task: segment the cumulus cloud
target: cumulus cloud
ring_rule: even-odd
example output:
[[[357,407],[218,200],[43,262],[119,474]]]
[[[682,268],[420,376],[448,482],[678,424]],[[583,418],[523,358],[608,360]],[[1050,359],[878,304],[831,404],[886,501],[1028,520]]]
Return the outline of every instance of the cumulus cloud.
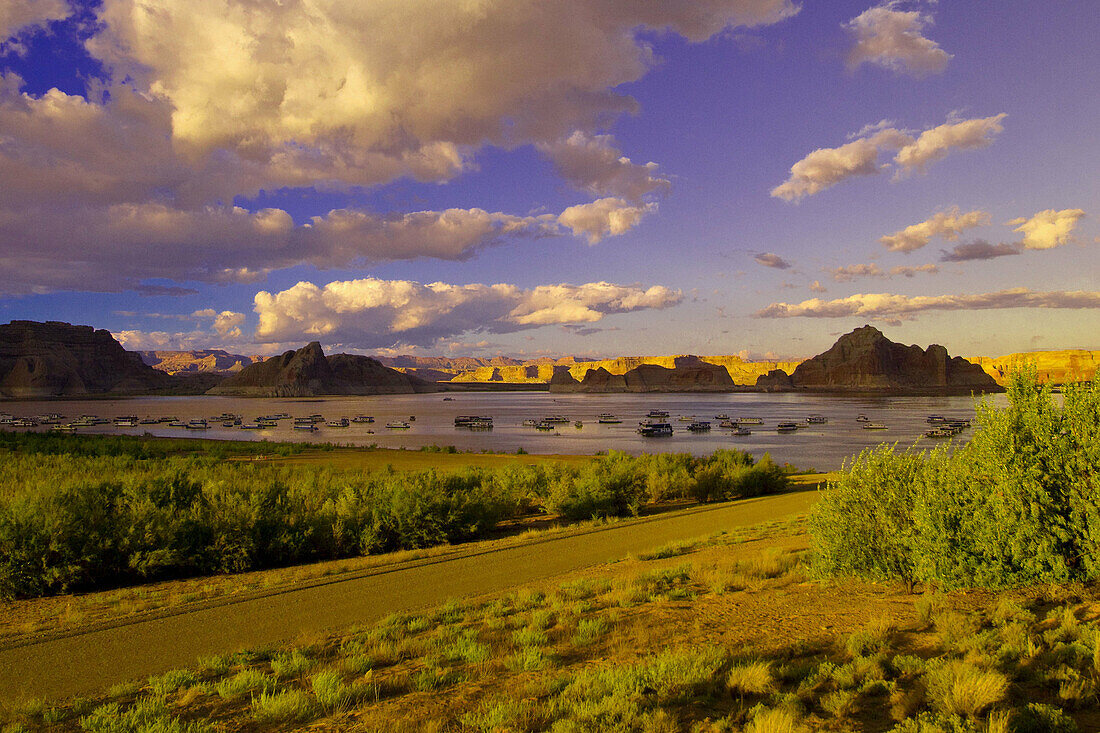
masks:
[[[938,236],[949,241],[955,241],[961,232],[967,229],[990,224],[991,217],[989,213],[981,210],[975,210],[960,214],[959,207],[955,206],[946,211],[937,212],[928,220],[912,225],[892,234],[881,237],[879,241],[890,251],[910,252],[926,246],[933,237]]]
[[[967,295],[909,296],[882,293],[858,294],[835,300],[810,299],[797,304],[773,303],[753,314],[761,318],[783,318],[796,317],[829,318],[842,317],[897,318],[928,311],[958,311],[1021,308],[1100,309],[1100,291],[1033,291],[1026,288],[1016,288],[991,293]]]
[[[318,339],[366,349],[391,346],[398,343],[425,346],[469,332],[506,333],[550,324],[593,323],[610,314],[671,307],[682,301],[682,293],[660,286],[646,288],[597,282],[580,285],[557,284],[525,289],[506,284],[476,284],[460,285],[369,278],[332,282],[322,287],[305,281],[275,294],[263,290],[255,296],[255,312],[260,316],[255,338],[262,341],[296,341]]]
[[[814,280],[809,286],[809,290],[812,292],[827,292],[827,288],[822,285],[819,280]]]
[[[1059,211],[1050,209],[1039,212],[1030,218],[1016,218],[1005,224],[1016,227],[1014,231],[1023,233],[1022,246],[1027,249],[1050,249],[1064,245],[1073,239],[1072,233],[1079,220],[1085,216],[1083,209],[1067,209]]]
[[[597,244],[603,237],[623,234],[637,226],[644,215],[656,210],[657,206],[654,202],[636,205],[620,198],[609,197],[583,204],[567,207],[557,218],[557,222],[578,236],[586,236],[590,244]]]
[[[982,148],[991,144],[996,135],[1003,131],[1002,121],[1007,116],[1006,112],[989,117],[951,122],[923,131],[915,141],[904,146],[897,153],[894,160],[899,167],[898,174],[907,173],[915,170],[923,172],[928,164],[943,159],[953,150],[965,150]]]
[[[761,266],[777,269],[784,270],[792,267],[791,263],[787,261],[777,254],[771,253],[761,253],[754,255],[754,261]]]
[[[628,0],[579,0],[563,12],[537,0],[486,0],[476,3],[440,3],[433,0],[335,0],[265,4],[219,0],[105,0],[99,15],[105,29],[89,43],[94,53],[171,102],[174,139],[200,152],[224,148],[271,156],[292,146],[307,146],[340,157],[348,148],[376,151],[397,158],[406,155],[450,157],[463,146],[510,145],[554,140],[574,129],[590,129],[597,120],[635,108],[633,100],[611,90],[643,76],[653,62],[650,46],[636,37],[640,29],[668,31],[699,42],[731,27],[773,24],[798,12],[791,0],[679,0],[643,4]]]
[[[951,151],[981,148],[991,144],[996,135],[1003,131],[1002,121],[1007,114],[1002,113],[991,117],[949,122],[922,132],[916,137],[906,131],[877,124],[865,129],[870,133],[836,148],[819,148],[791,166],[789,179],[770,191],[771,196],[793,202],[817,193],[852,177],[874,175],[894,167],[895,179],[914,171],[924,172],[926,166],[947,156]],[[885,151],[897,151],[890,163],[879,163],[879,155]]]
[[[847,61],[849,68],[853,70],[866,63],[919,78],[931,74],[943,72],[951,57],[935,42],[923,36],[925,28],[933,23],[931,16],[917,11],[898,10],[899,2],[891,1],[872,7],[851,20],[844,26],[853,35],[855,42],[849,53]]]
[[[775,24],[799,11],[791,0],[677,0],[644,4],[628,0],[575,0],[566,13],[539,0],[481,0],[475,4],[403,0],[256,3],[246,0],[105,0],[92,7],[96,31],[85,47],[110,72],[110,80],[91,83],[87,97],[52,90],[40,95],[25,94],[19,76],[0,74],[0,234],[16,246],[0,253],[0,292],[133,287],[145,278],[249,281],[291,264],[308,263],[321,267],[422,256],[462,258],[505,237],[536,236],[566,228],[593,241],[631,229],[652,206],[641,199],[666,189],[669,181],[651,164],[635,164],[598,131],[638,104],[619,89],[645,75],[654,62],[649,32],[668,33],[699,43],[731,29]],[[601,198],[563,212],[562,221],[468,209],[388,215],[334,211],[303,227],[290,225],[284,211],[243,212],[220,203],[282,188],[342,189],[383,184],[405,177],[443,183],[470,169],[484,146],[544,145],[565,179]],[[0,6],[0,29],[25,26],[69,12],[63,0],[10,0]]]
[[[575,187],[595,195],[619,197],[635,202],[652,193],[667,190],[671,184],[669,180],[658,173],[658,164],[650,162],[643,165],[634,163],[614,146],[613,138],[609,135],[590,135],[578,130],[565,139],[539,145],[539,149],[552,161],[558,174]]]
[[[1011,243],[992,244],[985,240],[979,239],[969,243],[962,243],[949,250],[941,250],[940,260],[944,262],[960,262],[976,260],[986,260],[993,259],[998,257],[1016,255],[1020,254],[1020,245]]]
[[[66,0],[5,0],[0,6],[0,46],[5,41],[14,37],[21,31],[29,27],[43,25],[52,20],[58,20],[68,17],[72,12]]]

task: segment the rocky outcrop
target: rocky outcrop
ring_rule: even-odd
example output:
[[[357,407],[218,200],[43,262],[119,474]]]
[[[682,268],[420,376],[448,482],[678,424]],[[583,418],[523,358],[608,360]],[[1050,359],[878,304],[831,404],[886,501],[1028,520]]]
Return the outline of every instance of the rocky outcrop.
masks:
[[[234,354],[219,349],[174,351],[136,351],[147,365],[170,374],[197,373],[229,374],[238,372],[254,363],[261,361],[266,357],[254,355],[250,356]]]
[[[793,387],[799,389],[824,390],[961,391],[984,391],[997,389],[996,382],[978,366],[960,357],[950,357],[944,346],[932,345],[925,349],[915,346],[906,346],[890,341],[877,328],[865,326],[844,335],[827,351],[799,364],[790,377]]]
[[[694,356],[677,356],[671,368],[650,364],[641,364],[621,374],[615,374],[603,367],[585,370],[583,379],[577,380],[567,366],[557,366],[550,382],[550,392],[723,392],[732,390],[736,387],[727,370],[723,367],[705,362]]]
[[[755,387],[764,391],[783,391],[793,389],[794,385],[789,374],[781,369],[775,369],[770,371],[765,375],[758,376]]]
[[[345,354],[326,356],[318,342],[312,342],[303,348],[270,358],[247,367],[237,374],[226,379],[207,393],[214,395],[297,397],[328,395],[351,395],[396,394],[433,391],[437,388],[411,376],[386,367],[370,357]]]
[[[13,321],[0,327],[0,396],[12,398],[34,398],[113,393],[137,393],[169,389],[174,384],[171,377],[146,365],[136,353],[126,351],[110,332],[90,327],[59,322]]]

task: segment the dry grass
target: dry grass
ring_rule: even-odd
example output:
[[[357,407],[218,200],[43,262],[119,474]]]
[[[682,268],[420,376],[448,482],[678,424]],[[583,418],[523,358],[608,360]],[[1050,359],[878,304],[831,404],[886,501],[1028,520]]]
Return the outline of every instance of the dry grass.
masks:
[[[971,717],[975,717],[1004,699],[1009,687],[1009,680],[1003,673],[995,670],[984,670],[966,661],[957,660],[944,663],[931,669],[928,675],[928,692],[931,703],[940,712],[949,715],[955,714]]]
[[[776,684],[770,663],[766,661],[756,661],[739,664],[735,664],[730,670],[726,678],[726,685],[732,692],[744,695],[765,695],[774,692],[776,688]]]

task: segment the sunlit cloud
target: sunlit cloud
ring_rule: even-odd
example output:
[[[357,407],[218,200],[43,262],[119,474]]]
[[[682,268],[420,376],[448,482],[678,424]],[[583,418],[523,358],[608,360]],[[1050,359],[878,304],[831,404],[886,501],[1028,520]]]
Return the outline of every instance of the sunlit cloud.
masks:
[[[1021,246],[1017,243],[1003,243],[993,244],[985,240],[979,239],[972,242],[959,244],[950,250],[941,250],[940,260],[944,262],[961,262],[977,260],[987,260],[1005,256],[1020,255]]]
[[[366,349],[391,346],[398,343],[428,345],[469,332],[505,333],[547,325],[596,323],[608,315],[671,307],[682,301],[682,293],[660,286],[626,286],[600,282],[578,285],[558,284],[525,289],[506,284],[476,284],[460,285],[368,278],[356,280],[332,282],[322,287],[305,281],[275,294],[263,290],[255,296],[255,312],[260,316],[255,338],[260,341],[324,340]]]
[[[815,280],[810,284],[808,289],[812,292],[816,292],[820,293],[827,292],[827,288],[821,284],[819,280]]]
[[[568,207],[557,218],[557,222],[571,231],[574,235],[587,237],[589,244],[595,244],[601,241],[604,237],[624,234],[638,225],[644,215],[657,210],[657,204],[653,202],[637,205],[620,198],[603,198],[592,202]]]
[[[558,174],[576,188],[598,196],[620,197],[636,203],[649,194],[668,190],[672,182],[658,173],[657,163],[635,164],[614,146],[613,138],[609,135],[589,135],[581,131],[574,131],[568,138],[539,145],[539,149],[552,161]]]
[[[1002,113],[989,117],[951,122],[926,130],[913,142],[902,147],[896,155],[894,161],[899,168],[896,175],[916,171],[923,172],[928,164],[944,159],[952,150],[970,150],[982,148],[991,144],[996,136],[1003,131],[1002,121],[1007,115]]]
[[[14,37],[21,31],[31,27],[44,25],[51,20],[58,20],[68,17],[72,11],[66,0],[5,0],[0,5],[0,49],[4,42]]]
[[[927,220],[907,227],[895,233],[881,237],[879,241],[890,251],[910,252],[926,246],[932,238],[937,236],[949,241],[955,241],[963,230],[990,224],[991,216],[987,211],[975,210],[960,214],[959,207],[955,206],[948,210],[938,212]]]
[[[928,263],[928,264],[917,266],[894,266],[889,271],[889,277],[901,276],[911,278],[918,274],[935,274],[939,272],[939,268],[936,264]]]
[[[855,42],[848,55],[848,67],[853,70],[866,63],[918,78],[944,71],[948,62],[952,57],[936,43],[923,35],[926,28],[932,24],[931,16],[922,12],[898,10],[900,3],[892,0],[866,10],[843,26],[854,36]]]
[[[791,166],[789,179],[770,191],[771,196],[793,202],[820,192],[852,177],[874,175],[892,168],[895,172],[894,179],[915,171],[923,173],[929,164],[942,159],[955,150],[967,150],[985,147],[1003,130],[1001,122],[1006,115],[1002,113],[991,117],[949,122],[922,132],[916,137],[906,131],[890,127],[881,127],[882,123],[866,128],[871,133],[836,148],[819,148]],[[880,163],[879,157],[885,151],[897,151],[891,163]]]
[[[911,296],[881,293],[857,294],[834,300],[810,299],[797,304],[773,303],[753,314],[760,318],[784,318],[797,317],[820,318],[858,317],[877,318],[899,318],[930,311],[962,311],[1019,308],[1070,309],[1089,309],[1100,308],[1100,291],[1056,291],[1040,292],[1021,287],[991,293],[967,295]]]
[[[872,263],[868,264],[857,264],[842,266],[834,268],[825,268],[826,272],[830,273],[834,280],[838,282],[845,282],[862,277],[885,277],[885,274],[877,264]]]
[[[1059,211],[1048,209],[1037,213],[1030,218],[1017,218],[1005,223],[1015,227],[1014,231],[1023,233],[1022,246],[1027,249],[1050,249],[1064,245],[1073,240],[1072,233],[1080,219],[1086,215],[1082,209],[1067,209]]]
[[[753,260],[760,265],[766,267],[783,270],[788,269],[792,267],[791,263],[786,260],[777,254],[765,252],[754,255]]]

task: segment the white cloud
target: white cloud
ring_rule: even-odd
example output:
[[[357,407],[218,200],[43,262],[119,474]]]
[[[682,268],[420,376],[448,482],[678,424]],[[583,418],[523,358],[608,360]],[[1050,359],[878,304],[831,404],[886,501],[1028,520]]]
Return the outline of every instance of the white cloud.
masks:
[[[851,177],[873,175],[890,168],[891,163],[879,164],[879,156],[883,151],[896,150],[892,163],[895,167],[895,179],[914,170],[923,172],[926,166],[945,157],[953,150],[964,150],[985,147],[1004,129],[1001,123],[1006,114],[1002,113],[991,117],[951,122],[926,130],[915,139],[909,132],[890,127],[882,127],[882,122],[864,129],[872,133],[836,148],[819,148],[792,165],[788,180],[772,189],[769,195],[789,201],[797,201],[804,197],[818,193]]]
[[[637,226],[643,216],[656,210],[657,206],[654,202],[638,205],[632,204],[621,198],[603,198],[592,202],[568,207],[557,218],[558,223],[572,231],[574,235],[587,237],[590,244],[598,243],[605,236],[623,234]]]
[[[792,166],[789,180],[771,190],[771,196],[790,201],[797,201],[803,197],[815,194],[853,176],[877,174],[880,170],[878,158],[881,149],[897,149],[912,139],[900,130],[888,128],[879,131],[868,137],[858,139],[837,148],[823,148],[815,150]]]
[[[240,327],[244,324],[246,318],[245,314],[231,311],[223,311],[216,316],[213,324],[213,328],[216,333],[223,338],[235,340],[240,339],[242,335],[242,331]]]
[[[819,280],[814,280],[809,286],[809,290],[812,292],[827,292],[827,288],[822,285]]]
[[[981,210],[974,210],[961,215],[959,207],[955,206],[946,211],[938,212],[927,220],[907,227],[893,234],[881,237],[879,241],[890,251],[910,252],[926,246],[933,237],[938,236],[950,242],[956,240],[961,232],[967,229],[990,224],[991,217],[989,213]]]
[[[657,163],[635,164],[615,147],[611,135],[590,135],[578,130],[565,139],[539,145],[539,149],[553,162],[558,173],[574,187],[596,195],[619,197],[635,202],[652,193],[667,190],[671,184],[669,180],[658,173]]]
[[[646,288],[598,282],[579,285],[546,285],[527,290],[509,284],[480,284],[458,285],[369,278],[357,280],[332,282],[322,287],[305,281],[279,293],[259,292],[255,297],[255,311],[260,315],[255,337],[261,341],[296,341],[318,339],[366,349],[403,344],[431,345],[440,339],[449,339],[468,332],[505,333],[544,325],[595,322],[610,314],[671,307],[682,301],[682,293],[660,286]]]
[[[842,317],[897,318],[928,311],[960,311],[1017,308],[1044,308],[1091,309],[1100,308],[1100,291],[1060,291],[1038,292],[1023,287],[990,293],[969,295],[909,296],[880,293],[850,295],[844,298],[827,301],[815,298],[797,304],[773,303],[753,315],[763,318],[782,318],[797,317],[830,318]]]
[[[1005,223],[1015,227],[1014,231],[1024,233],[1022,244],[1025,249],[1050,249],[1064,245],[1073,239],[1072,233],[1079,220],[1085,216],[1083,209],[1067,209],[1059,211],[1048,209],[1037,213],[1030,218],[1017,218]]]
[[[17,35],[20,31],[32,26],[41,26],[52,20],[58,20],[68,17],[72,12],[66,0],[5,0],[0,5],[0,46],[5,41]]]
[[[923,173],[926,166],[945,157],[953,150],[977,149],[990,145],[996,135],[1003,131],[1002,121],[1007,115],[1002,113],[990,117],[951,122],[926,130],[913,142],[902,147],[895,156],[895,163],[900,167],[898,174],[910,172],[916,170]]]
[[[942,72],[951,58],[936,42],[924,37],[924,29],[932,23],[932,16],[915,11],[898,10],[899,2],[890,1],[868,9],[843,26],[855,37],[855,43],[848,55],[848,67],[853,70],[866,63],[919,78],[930,74]]]
[[[777,254],[771,253],[760,253],[753,256],[754,261],[761,266],[783,270],[792,267],[791,263],[787,261]]]

